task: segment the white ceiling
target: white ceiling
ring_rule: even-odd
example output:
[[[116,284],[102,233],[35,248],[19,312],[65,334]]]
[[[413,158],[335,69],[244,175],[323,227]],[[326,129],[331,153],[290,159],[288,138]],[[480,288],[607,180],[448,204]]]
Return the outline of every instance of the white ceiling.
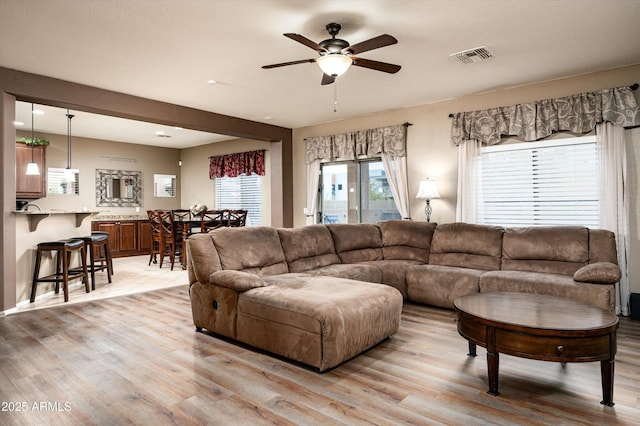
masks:
[[[295,128],[391,109],[430,103],[456,97],[640,63],[640,0],[339,0],[335,1],[279,0],[0,0],[0,66],[261,122]],[[261,65],[317,57],[314,51],[281,35],[286,32],[299,33],[316,42],[329,37],[324,28],[328,22],[338,22],[344,27],[338,36],[353,44],[387,32],[397,38],[398,44],[363,53],[361,57],[402,65],[402,70],[393,75],[354,66],[338,79],[338,112],[333,112],[334,86],[320,86],[321,72],[314,63],[264,70]],[[116,119],[101,125],[100,118],[79,112],[72,122],[73,135],[174,147],[185,147],[230,138]],[[496,56],[484,62],[464,65],[449,56],[453,53],[486,45]],[[66,111],[58,111],[53,132],[66,134]],[[30,104],[18,108],[18,119],[30,126]],[[36,116],[36,129],[46,131],[48,126],[46,116]],[[160,129],[173,137],[160,139],[152,133]],[[206,83],[213,78],[218,84]]]

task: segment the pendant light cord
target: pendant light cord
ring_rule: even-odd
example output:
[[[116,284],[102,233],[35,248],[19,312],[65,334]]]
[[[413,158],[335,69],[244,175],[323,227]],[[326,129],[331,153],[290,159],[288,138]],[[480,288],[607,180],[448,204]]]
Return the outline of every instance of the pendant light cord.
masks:
[[[32,157],[32,163],[35,163],[34,154],[34,147],[35,143],[34,134],[34,105],[32,102],[32,114],[31,119],[32,123],[31,130],[31,137]]]

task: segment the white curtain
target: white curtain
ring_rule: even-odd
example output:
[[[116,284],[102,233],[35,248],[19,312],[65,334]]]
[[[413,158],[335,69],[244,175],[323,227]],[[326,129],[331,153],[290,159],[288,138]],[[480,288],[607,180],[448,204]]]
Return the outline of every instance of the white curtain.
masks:
[[[479,157],[481,153],[481,143],[476,140],[467,140],[458,146],[458,177],[457,192],[456,221],[460,222],[477,223],[477,206],[481,195],[478,190],[481,186],[481,174]]]
[[[307,183],[306,192],[307,196],[305,212],[306,218],[306,225],[315,224],[317,215],[318,203],[319,174],[320,168],[320,159],[316,159],[307,164],[307,174],[306,185]]]
[[[630,252],[629,203],[627,172],[627,162],[625,132],[623,128],[607,122],[596,126],[597,142],[600,166],[599,180],[600,192],[600,224],[601,228],[613,231],[616,237],[618,260],[622,275],[620,280],[616,285],[616,314],[629,315],[629,302],[630,294],[628,270],[628,261]]]
[[[383,164],[395,205],[403,219],[410,219],[408,188],[407,167],[406,156],[399,157],[383,152],[382,157]]]

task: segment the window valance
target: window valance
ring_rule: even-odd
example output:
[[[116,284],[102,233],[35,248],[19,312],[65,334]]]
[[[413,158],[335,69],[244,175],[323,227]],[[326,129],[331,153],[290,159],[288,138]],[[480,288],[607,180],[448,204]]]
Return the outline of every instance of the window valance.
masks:
[[[210,161],[209,175],[210,179],[225,177],[236,177],[242,174],[250,175],[254,173],[263,176],[265,172],[264,162],[265,150],[258,150],[246,152],[209,157]]]
[[[453,115],[452,132],[452,142],[458,146],[466,140],[475,139],[486,145],[498,145],[501,136],[518,136],[525,141],[532,141],[544,138],[558,131],[570,131],[576,133],[586,133],[595,129],[596,124],[607,122],[624,127],[640,125],[640,110],[630,87],[626,86],[553,99],[537,101],[529,103],[469,112],[461,112]]]
[[[358,158],[367,158],[380,157],[384,153],[398,157],[406,157],[406,125],[400,124],[391,126],[333,135],[306,138],[306,153],[305,160],[307,165],[318,159],[322,162],[334,161],[351,160]]]

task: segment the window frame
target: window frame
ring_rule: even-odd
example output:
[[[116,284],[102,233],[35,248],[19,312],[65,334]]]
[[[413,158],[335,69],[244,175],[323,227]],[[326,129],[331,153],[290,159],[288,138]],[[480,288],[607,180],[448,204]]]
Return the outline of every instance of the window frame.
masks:
[[[524,209],[530,220],[526,222],[509,223],[508,218],[501,219],[499,226],[541,226],[570,225],[562,222],[562,213],[553,218],[552,208],[548,206],[565,202],[562,198],[555,201],[551,200],[566,191],[559,189],[557,195],[545,185],[544,178],[548,177],[553,170],[562,170],[562,168],[553,169],[554,165],[541,169],[545,162],[544,154],[539,154],[541,150],[558,147],[573,147],[579,145],[588,145],[591,151],[585,151],[585,161],[596,162],[583,187],[573,186],[581,190],[586,188],[585,195],[575,199],[576,203],[570,211],[584,213],[583,222],[573,222],[572,225],[596,228],[600,227],[599,208],[600,199],[599,192],[599,161],[595,135],[573,137],[531,142],[511,143],[482,147],[478,160],[478,178],[479,184],[476,191],[476,222],[480,224],[497,225],[496,220],[491,219],[492,214],[484,214],[488,211],[497,210],[496,206],[499,202],[494,200],[500,198],[495,196],[493,202],[487,202],[485,195],[487,184],[487,176],[484,171],[486,167],[486,159],[483,163],[486,154],[506,152],[526,151],[532,159],[530,168],[533,172],[531,182],[531,191],[522,191],[530,196],[520,203],[521,207],[531,202],[530,210]],[[562,175],[567,181],[571,176],[574,182],[581,181],[577,178],[584,178],[584,170],[573,168],[573,175]],[[509,211],[515,218],[517,209],[505,210],[505,216],[509,217]],[[505,180],[518,174],[517,173],[501,178],[494,178],[493,183],[500,179]],[[569,193],[576,194],[583,192],[575,190]],[[540,194],[545,193],[545,197],[537,198]],[[570,220],[580,219],[578,215]],[[582,205],[591,208],[579,208]],[[493,212],[494,218],[499,215]],[[496,193],[494,185],[492,192]],[[512,202],[514,207],[518,202]],[[534,173],[537,169],[541,173]]]

